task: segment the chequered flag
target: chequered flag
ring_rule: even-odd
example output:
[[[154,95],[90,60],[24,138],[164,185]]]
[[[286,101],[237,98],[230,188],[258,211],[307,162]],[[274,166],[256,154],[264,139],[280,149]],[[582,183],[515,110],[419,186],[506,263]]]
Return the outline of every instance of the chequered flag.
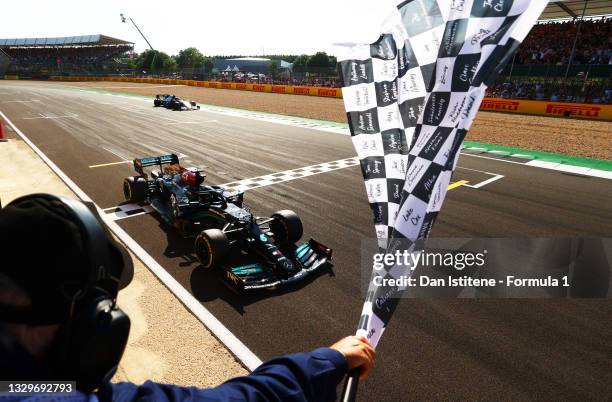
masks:
[[[460,147],[481,103],[486,87],[492,83],[514,53],[547,4],[546,0],[408,0],[399,4],[384,22],[379,40],[372,44],[349,46],[340,49],[338,59],[344,85],[343,96],[352,137],[362,169],[369,203],[374,215],[374,222],[379,248],[391,251],[398,247],[396,240],[401,239],[410,243],[427,238],[443,203],[459,154]],[[400,288],[374,287],[371,283],[358,329],[376,345],[396,305]],[[402,275],[410,275],[410,268],[394,266],[373,275],[396,278]]]

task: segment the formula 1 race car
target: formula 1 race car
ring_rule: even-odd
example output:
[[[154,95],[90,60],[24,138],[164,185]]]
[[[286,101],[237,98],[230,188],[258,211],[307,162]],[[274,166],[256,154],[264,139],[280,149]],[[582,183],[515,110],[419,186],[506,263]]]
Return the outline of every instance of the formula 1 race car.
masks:
[[[201,108],[194,102],[190,102],[182,99],[177,96],[169,94],[157,94],[154,100],[154,107],[164,107],[173,110],[181,111],[190,110],[198,110]]]
[[[183,237],[195,237],[195,252],[202,267],[206,269],[218,269],[230,284],[240,290],[251,290],[277,287],[302,280],[318,269],[331,263],[332,250],[313,239],[296,246],[303,233],[303,227],[299,216],[292,211],[281,210],[268,217],[256,217],[243,202],[244,192],[229,191],[219,186],[204,186],[205,175],[198,169],[181,167],[177,156],[173,154],[134,160],[134,167],[138,175],[124,179],[123,189],[126,200],[133,203],[148,202],[164,221],[177,229]],[[145,168],[157,166],[149,172],[145,172]],[[250,260],[243,262],[245,254]],[[235,264],[236,260],[241,260],[240,264]]]

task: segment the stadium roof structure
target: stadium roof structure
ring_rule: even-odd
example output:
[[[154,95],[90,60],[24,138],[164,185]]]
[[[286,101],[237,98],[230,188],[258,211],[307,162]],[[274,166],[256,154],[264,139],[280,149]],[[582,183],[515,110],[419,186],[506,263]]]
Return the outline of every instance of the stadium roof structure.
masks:
[[[96,35],[91,35],[64,37],[29,38],[0,39],[0,47],[35,47],[82,46],[107,46],[132,45],[135,43],[110,37],[105,35],[98,34]]]
[[[564,18],[578,18],[582,16],[584,10],[584,16],[590,16],[608,15],[612,14],[612,1],[608,0],[550,0],[539,20],[559,19]]]
[[[281,69],[287,69],[291,70],[294,65],[283,60],[273,60],[268,58],[248,57],[239,57],[237,58],[232,58],[226,59],[218,58],[213,61],[214,69],[219,72],[240,72],[238,71],[257,73],[267,73],[271,64],[276,64]]]

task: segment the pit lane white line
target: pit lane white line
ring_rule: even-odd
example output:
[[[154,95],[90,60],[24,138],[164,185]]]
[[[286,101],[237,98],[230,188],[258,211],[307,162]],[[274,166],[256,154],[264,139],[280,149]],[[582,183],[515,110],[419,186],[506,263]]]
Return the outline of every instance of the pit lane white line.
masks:
[[[173,277],[128,234],[113,221],[96,205],[96,208],[100,211],[100,215],[109,229],[138,257],[149,270],[155,274],[158,278],[177,298],[188,310],[192,312],[215,337],[228,348],[231,353],[248,369],[252,371],[263,362],[248,348]],[[82,190],[52,161],[13,124],[1,110],[0,116],[14,131],[82,201],[93,202],[89,196]]]
[[[219,121],[217,120],[202,120],[204,121],[190,122],[184,122],[180,121],[168,123],[163,123],[164,126],[174,125],[193,124],[211,123],[215,123]]]
[[[76,114],[72,114],[60,116],[50,116],[39,113],[40,116],[36,117],[27,117],[23,118],[23,120],[27,120],[44,119],[52,119],[71,118],[78,119],[78,115]]]
[[[2,104],[7,103],[39,103],[42,101],[35,99],[33,100],[19,100],[5,101],[1,102]]]
[[[111,220],[116,221],[128,218],[146,214],[153,212],[153,208],[149,205],[143,204],[132,203],[130,204],[123,204],[115,207],[107,208],[102,210]]]

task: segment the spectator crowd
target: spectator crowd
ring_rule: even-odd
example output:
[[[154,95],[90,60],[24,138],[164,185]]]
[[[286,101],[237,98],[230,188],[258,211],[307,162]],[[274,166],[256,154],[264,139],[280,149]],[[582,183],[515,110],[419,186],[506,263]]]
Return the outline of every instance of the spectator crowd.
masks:
[[[60,72],[64,71],[75,72],[94,72],[106,70],[108,66],[109,62],[131,50],[131,46],[126,45],[120,46],[64,47],[60,48],[54,47],[16,47],[2,49],[12,58],[9,73],[36,72],[46,71],[55,72]]]
[[[241,73],[222,73],[208,78],[211,80],[221,82],[232,82],[256,84],[288,85],[297,86],[303,86],[326,87],[337,88],[341,87],[341,83],[339,77],[297,77],[275,78],[261,74]]]
[[[516,99],[547,100],[553,101],[601,104],[612,104],[612,84],[610,80],[584,81],[578,79],[568,80],[522,80],[518,78],[514,80],[504,80],[497,83],[487,90],[486,96]]]
[[[534,26],[520,48],[515,59],[515,64],[549,64],[566,65],[569,61],[579,22],[567,21],[563,22],[544,22]],[[612,18],[604,18],[582,21],[575,52],[572,62],[574,64],[612,64]]]
[[[598,69],[612,67],[612,17],[601,17],[581,21],[562,21],[542,22],[534,26],[517,53],[513,61],[515,65],[529,65],[528,76],[503,79],[490,88],[488,95],[505,98],[534,99],[577,102],[611,103],[610,75],[607,79],[594,79],[583,72],[568,81],[548,77],[534,78],[549,75],[547,66],[541,72],[531,71],[531,65],[564,66],[568,64],[576,35],[579,29],[572,65],[598,65]],[[8,73],[47,72],[51,74],[111,74],[152,76],[150,71],[136,72],[128,65],[120,67],[115,61],[124,57],[132,48],[120,45],[112,47],[12,48],[4,49],[12,58]],[[342,87],[338,76],[329,77],[304,73],[290,74],[286,71],[278,74],[257,74],[246,71],[238,71],[214,73],[176,71],[154,74],[163,77],[262,84],[328,87]]]

